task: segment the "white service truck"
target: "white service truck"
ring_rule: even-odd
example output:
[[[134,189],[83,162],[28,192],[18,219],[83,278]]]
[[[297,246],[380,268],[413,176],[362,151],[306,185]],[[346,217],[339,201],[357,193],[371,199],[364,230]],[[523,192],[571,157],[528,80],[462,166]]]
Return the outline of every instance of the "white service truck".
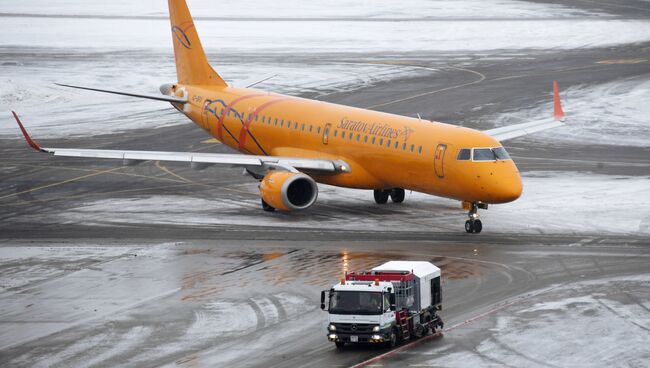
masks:
[[[321,292],[321,309],[328,311],[327,338],[336,344],[336,348],[342,348],[348,343],[377,343],[392,347],[401,342],[419,338],[444,326],[443,322],[437,313],[441,308],[441,276],[440,269],[429,262],[417,261],[390,261],[369,271],[349,273],[330,289]]]

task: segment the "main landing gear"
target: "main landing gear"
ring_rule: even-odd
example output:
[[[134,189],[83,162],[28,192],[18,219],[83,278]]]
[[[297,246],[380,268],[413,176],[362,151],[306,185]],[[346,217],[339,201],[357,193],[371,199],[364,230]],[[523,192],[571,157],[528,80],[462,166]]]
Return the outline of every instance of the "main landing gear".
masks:
[[[405,193],[404,189],[400,188],[396,188],[392,189],[385,190],[379,189],[374,190],[374,199],[377,204],[387,204],[389,196],[394,203],[402,203],[405,198]]]
[[[478,209],[486,209],[488,208],[487,204],[483,203],[477,203],[463,202],[463,208],[469,209],[468,214],[469,220],[466,221],[465,225],[465,229],[467,233],[480,233],[482,230],[482,222],[478,218]]]

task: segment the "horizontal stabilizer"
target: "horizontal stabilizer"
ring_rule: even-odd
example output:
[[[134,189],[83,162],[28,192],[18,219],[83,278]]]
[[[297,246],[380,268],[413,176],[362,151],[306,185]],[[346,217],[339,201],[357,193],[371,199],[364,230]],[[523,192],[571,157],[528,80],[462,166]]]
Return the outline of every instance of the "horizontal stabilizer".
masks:
[[[86,87],[55,83],[56,85],[66,87],[85,90],[121,95],[132,97],[147,99],[162,101],[173,103],[178,103],[182,104],[187,103],[187,99],[173,96],[150,95],[136,94],[128,92],[115,91],[111,90],[106,90],[94,88]]]

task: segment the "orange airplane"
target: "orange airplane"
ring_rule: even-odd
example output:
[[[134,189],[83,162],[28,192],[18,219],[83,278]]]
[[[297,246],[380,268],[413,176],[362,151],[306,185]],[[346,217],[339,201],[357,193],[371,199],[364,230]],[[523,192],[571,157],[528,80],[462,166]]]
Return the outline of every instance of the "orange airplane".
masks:
[[[560,105],[557,82],[554,82],[555,120],[527,123],[481,131],[447,124],[278,94],[247,88],[231,88],[209,65],[185,0],[168,0],[178,83],[160,86],[161,95],[144,95],[68,85],[63,86],[170,102],[174,107],[218,140],[242,153],[236,154],[55,148],[42,148],[30,137],[15,112],[14,116],[28,144],[36,150],[59,156],[119,159],[131,163],[149,160],[187,162],[197,169],[216,164],[240,166],[259,181],[262,209],[289,211],[306,209],[315,203],[318,193],[317,182],[343,187],[374,190],[375,203],[384,204],[390,199],[397,204],[404,201],[406,189],[458,200],[469,214],[464,229],[469,233],[481,233],[482,224],[478,217],[478,209],[487,209],[488,204],[504,203],[516,200],[522,192],[522,182],[517,167],[499,141],[505,140],[562,125],[563,113]]]

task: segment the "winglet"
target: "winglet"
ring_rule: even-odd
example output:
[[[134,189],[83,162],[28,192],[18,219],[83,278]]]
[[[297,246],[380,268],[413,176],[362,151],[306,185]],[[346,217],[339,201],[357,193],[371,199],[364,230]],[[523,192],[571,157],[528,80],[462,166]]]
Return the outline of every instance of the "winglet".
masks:
[[[12,111],[12,113],[21,130],[23,135],[24,135],[25,139],[30,146],[36,150],[45,152],[29,135],[19,118],[15,111]]]
[[[554,116],[556,120],[560,121],[564,121],[565,119],[565,115],[563,110],[561,104],[559,93],[558,83],[556,79],[553,84],[554,102]]]

